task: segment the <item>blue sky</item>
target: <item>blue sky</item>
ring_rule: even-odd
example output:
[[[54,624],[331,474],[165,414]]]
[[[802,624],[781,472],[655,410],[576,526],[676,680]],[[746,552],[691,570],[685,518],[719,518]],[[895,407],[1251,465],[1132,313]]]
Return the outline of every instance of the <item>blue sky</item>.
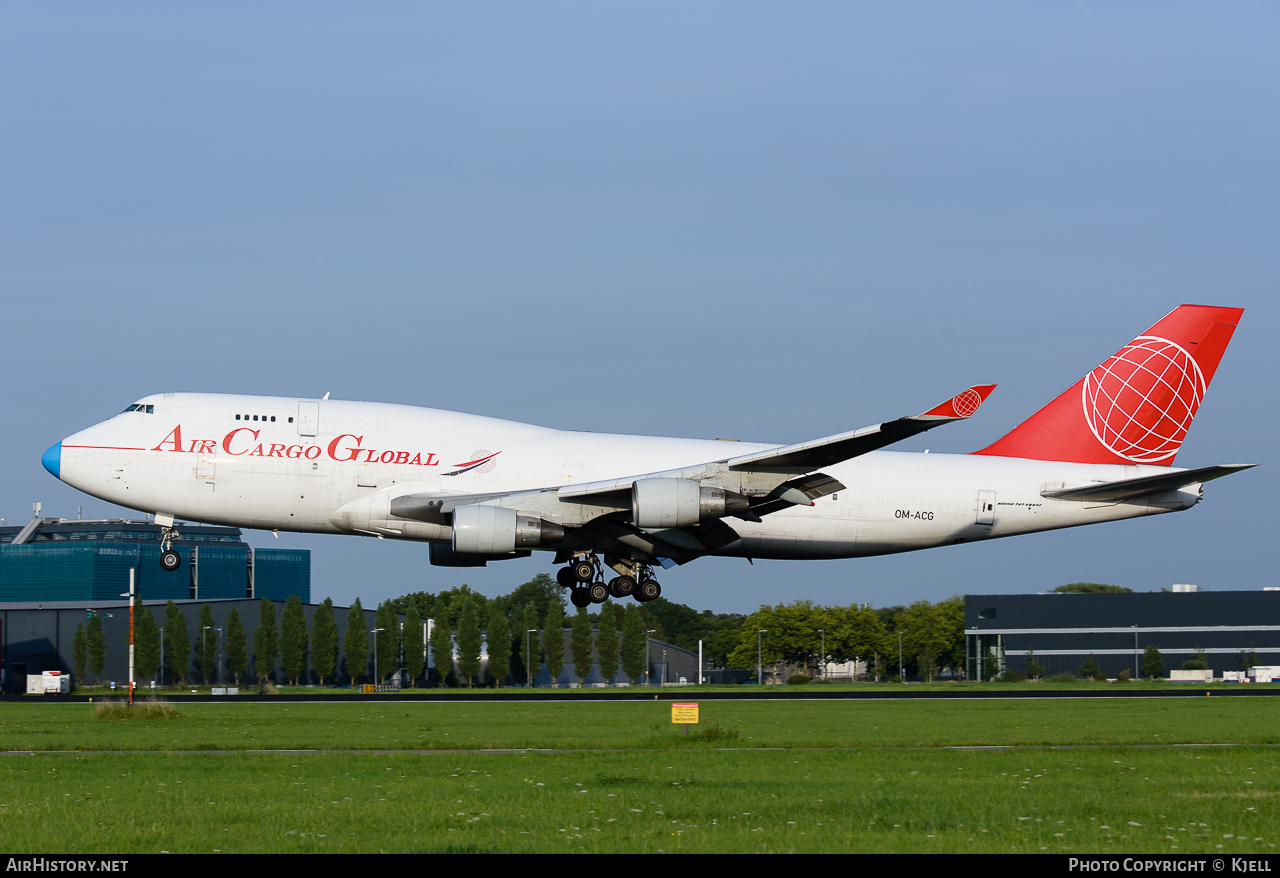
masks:
[[[115,5],[0,6],[0,349],[8,391],[0,426],[0,517],[23,522],[38,499],[48,514],[124,514],[51,479],[38,464],[47,445],[153,391],[184,390],[343,397],[411,403],[593,431],[795,442],[917,411],[974,382],[1001,385],[977,417],[902,446],[966,452],[991,442],[1181,301],[1246,307],[1245,317],[1177,463],[1257,462],[1265,466],[1208,486],[1206,501],[1188,513],[887,558],[803,563],[704,560],[664,575],[665,596],[700,608],[741,612],[777,600],[886,604],[965,593],[1036,591],[1081,579],[1145,589],[1190,581],[1212,590],[1276,585],[1271,558],[1278,272],[1278,13],[1273,4],[525,3]],[[493,595],[551,568],[548,556],[465,571],[429,568],[423,545],[249,532],[250,542],[312,549],[314,596],[371,602],[412,590],[470,585]]]

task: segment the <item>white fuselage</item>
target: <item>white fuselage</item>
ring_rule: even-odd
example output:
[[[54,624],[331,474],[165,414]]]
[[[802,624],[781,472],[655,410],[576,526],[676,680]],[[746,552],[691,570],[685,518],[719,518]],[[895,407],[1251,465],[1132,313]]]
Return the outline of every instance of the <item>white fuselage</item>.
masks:
[[[123,413],[62,440],[57,474],[61,480],[89,494],[126,507],[195,521],[283,531],[366,534],[413,540],[449,541],[449,525],[396,519],[387,510],[392,497],[417,493],[499,494],[544,491],[563,486],[679,468],[775,447],[767,444],[568,432],[468,414],[392,404],[176,392],[144,398],[138,410]],[[742,538],[721,553],[760,558],[817,559],[884,554],[1187,509],[1200,498],[1200,485],[1127,502],[1094,503],[1046,499],[1041,492],[1170,471],[1167,467],[1076,464],[1001,457],[878,451],[821,469],[847,487],[810,505],[767,514],[761,523],[724,519]],[[551,493],[545,493],[538,513],[570,526],[580,523],[581,507],[565,502],[560,516]]]

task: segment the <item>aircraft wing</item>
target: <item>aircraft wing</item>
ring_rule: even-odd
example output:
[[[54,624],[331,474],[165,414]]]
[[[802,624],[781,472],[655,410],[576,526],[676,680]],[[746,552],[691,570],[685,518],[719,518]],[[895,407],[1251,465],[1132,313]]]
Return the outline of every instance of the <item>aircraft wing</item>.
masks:
[[[920,415],[902,418],[794,445],[785,446],[669,471],[644,474],[561,487],[557,492],[562,501],[596,503],[612,495],[621,509],[630,504],[620,502],[624,495],[628,498],[633,482],[649,478],[688,478],[702,480],[718,470],[732,472],[801,475],[876,450],[944,424],[966,419],[975,412],[997,385],[978,385],[967,389]],[[806,489],[810,500],[832,492],[828,490],[816,494]],[[837,491],[843,486],[833,479],[829,479]]]
[[[724,515],[759,522],[762,516],[798,505],[811,506],[816,499],[846,488],[838,479],[814,470],[873,451],[935,427],[970,417],[994,389],[994,385],[973,386],[919,415],[906,417],[811,441],[669,470],[586,483],[523,491],[466,494],[460,493],[422,493],[397,496],[390,500],[390,513],[396,517],[449,525],[455,508],[477,504],[508,507],[549,522],[566,522],[571,543],[595,530],[634,550],[681,563],[705,553],[717,551],[739,538],[736,532],[721,520],[658,529],[638,527],[629,520],[634,484],[647,479],[672,479],[694,481],[704,488],[719,488],[738,498],[740,505]]]
[[[1042,491],[1041,495],[1049,499],[1102,502],[1118,502],[1178,489],[1192,484],[1205,482],[1224,477],[1255,466],[1251,464],[1213,465],[1196,469],[1161,473],[1157,475],[1134,478],[1077,487]]]
[[[992,384],[971,387],[920,415],[906,417],[815,440],[754,453],[727,460],[732,469],[759,471],[808,472],[868,453],[950,422],[966,419],[975,413],[996,386]]]

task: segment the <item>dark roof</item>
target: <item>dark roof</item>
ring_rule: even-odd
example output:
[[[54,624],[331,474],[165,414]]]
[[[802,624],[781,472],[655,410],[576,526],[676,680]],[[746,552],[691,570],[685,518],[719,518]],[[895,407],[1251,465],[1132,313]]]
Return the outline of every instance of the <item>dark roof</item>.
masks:
[[[108,539],[149,540],[160,541],[162,526],[150,522],[121,519],[97,520],[41,519],[23,542],[28,545],[52,541],[78,540],[91,541]],[[220,538],[218,542],[242,542],[240,529],[235,527],[201,525],[178,522],[174,524],[179,533],[178,543],[187,538]],[[18,526],[0,526],[0,545],[9,544],[23,531],[32,526],[31,522]]]

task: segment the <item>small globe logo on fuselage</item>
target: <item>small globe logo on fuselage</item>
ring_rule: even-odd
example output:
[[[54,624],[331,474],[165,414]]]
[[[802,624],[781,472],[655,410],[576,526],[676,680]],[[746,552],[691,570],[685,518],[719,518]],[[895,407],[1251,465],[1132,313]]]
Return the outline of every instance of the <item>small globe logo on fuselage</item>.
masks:
[[[496,466],[496,459],[491,459],[474,469],[475,473],[479,474],[491,472]],[[471,460],[477,460],[489,456],[491,453],[485,449],[481,449],[472,453]]]
[[[1159,463],[1176,455],[1203,398],[1206,386],[1201,369],[1190,353],[1175,343],[1159,337],[1140,337],[1131,342],[1088,375],[1083,382],[1082,403],[1085,419],[1097,439],[1110,451],[1135,463]]]

